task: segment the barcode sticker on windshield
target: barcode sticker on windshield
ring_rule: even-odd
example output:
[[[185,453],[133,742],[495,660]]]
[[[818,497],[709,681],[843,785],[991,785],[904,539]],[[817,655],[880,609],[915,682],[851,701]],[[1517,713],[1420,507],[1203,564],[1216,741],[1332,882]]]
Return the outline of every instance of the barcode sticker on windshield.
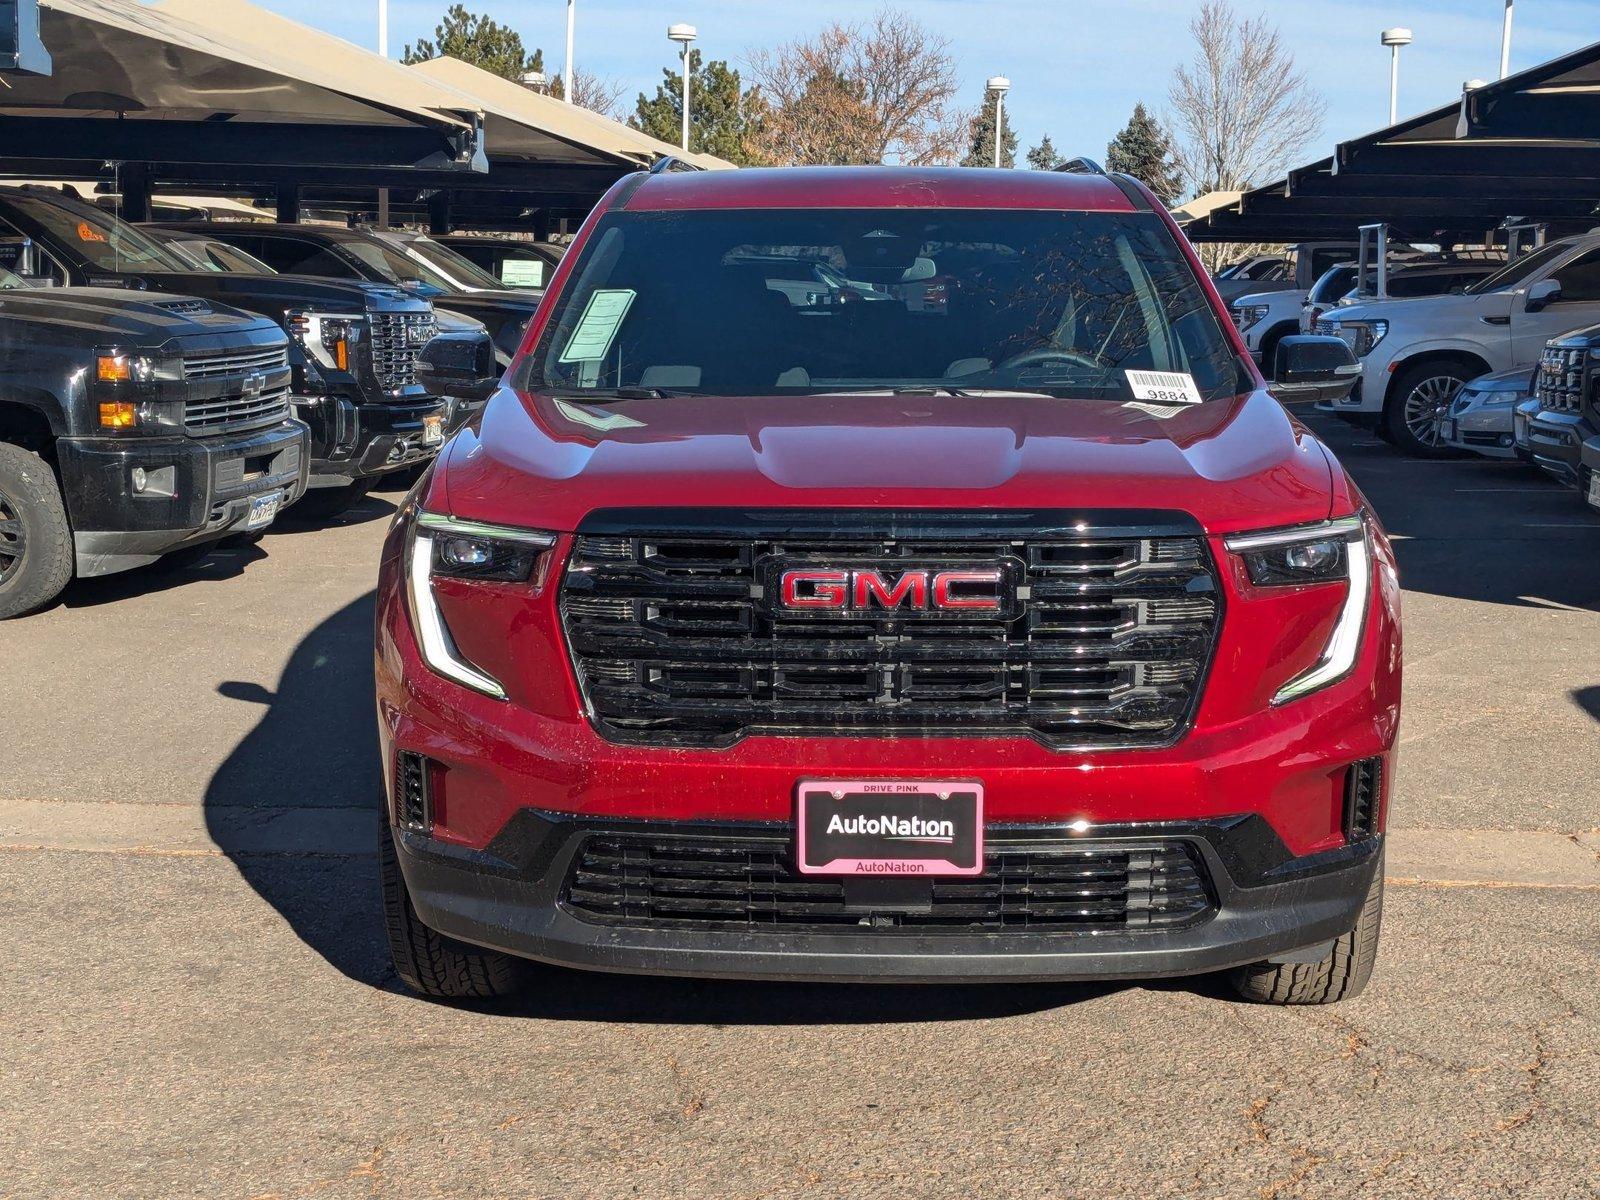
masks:
[[[620,326],[637,292],[631,289],[596,289],[591,295],[574,331],[558,359],[563,363],[593,361],[605,358]]]
[[[1125,370],[1134,401],[1150,401],[1169,404],[1200,404],[1203,399],[1191,374],[1183,373]]]

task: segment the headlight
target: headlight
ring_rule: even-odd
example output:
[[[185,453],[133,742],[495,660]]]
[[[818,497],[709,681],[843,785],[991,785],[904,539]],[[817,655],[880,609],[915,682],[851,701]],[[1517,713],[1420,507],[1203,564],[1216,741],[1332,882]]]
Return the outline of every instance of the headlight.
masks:
[[[184,376],[181,360],[129,354],[111,348],[95,354],[95,372],[89,388],[95,401],[99,428],[110,433],[169,433],[183,428],[182,401],[170,398],[175,394],[169,389],[163,391],[161,385],[179,383]]]
[[[297,311],[289,313],[288,328],[290,334],[307,354],[324,367],[346,372],[351,369],[354,346],[360,341],[366,318],[360,314],[329,314]]]
[[[1241,332],[1246,331],[1262,321],[1266,316],[1269,310],[1266,305],[1241,305],[1234,308],[1236,326]]]
[[[1223,541],[1229,551],[1239,555],[1253,584],[1266,587],[1321,584],[1346,579],[1349,586],[1336,623],[1316,664],[1283,685],[1271,700],[1275,706],[1302,697],[1343,679],[1355,666],[1365,626],[1371,570],[1370,553],[1365,522],[1360,515],[1290,529],[1231,536]]]
[[[411,611],[421,653],[431,670],[497,700],[507,698],[502,684],[466,660],[458,650],[433,593],[434,578],[523,583],[531,578],[540,560],[556,542],[554,533],[474,522],[426,511],[419,513],[408,541],[406,572]]]
[[[1365,357],[1382,341],[1388,332],[1389,322],[1380,318],[1367,321],[1343,323],[1343,327],[1351,332],[1351,343],[1353,351],[1357,358]]]

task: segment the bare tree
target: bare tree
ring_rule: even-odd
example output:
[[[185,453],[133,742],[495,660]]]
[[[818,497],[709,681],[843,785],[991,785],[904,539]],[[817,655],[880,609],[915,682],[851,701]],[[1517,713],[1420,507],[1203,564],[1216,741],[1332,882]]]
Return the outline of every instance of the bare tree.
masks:
[[[574,72],[574,101],[577,106],[614,120],[621,120],[623,116],[621,100],[626,89],[624,84],[612,77],[592,75],[580,69]],[[532,89],[559,99],[564,99],[564,75],[555,75]]]
[[[815,36],[750,55],[749,73],[760,90],[766,110],[757,135],[759,156],[774,162],[794,164],[855,163],[947,164],[956,162],[964,151],[971,113],[955,104],[958,80],[949,42],[930,33],[905,12],[884,8],[865,24],[832,24]]]
[[[1270,179],[1287,168],[1319,136],[1326,104],[1297,68],[1277,29],[1264,14],[1242,19],[1227,0],[1204,0],[1189,26],[1196,44],[1192,62],[1178,69],[1169,92],[1169,125],[1175,135],[1175,159],[1189,186],[1199,195],[1212,190],[1241,190]]]

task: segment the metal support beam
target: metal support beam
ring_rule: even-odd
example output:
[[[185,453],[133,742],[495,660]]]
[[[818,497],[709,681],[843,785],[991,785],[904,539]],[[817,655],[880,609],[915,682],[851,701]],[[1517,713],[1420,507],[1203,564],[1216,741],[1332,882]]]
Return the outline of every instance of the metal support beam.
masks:
[[[116,171],[116,180],[120,193],[120,214],[125,220],[136,223],[145,222],[151,220],[151,182],[146,164],[137,162],[119,164]]]
[[[280,183],[276,188],[276,199],[277,221],[284,223],[298,223],[301,218],[301,199],[299,186],[291,183]]]
[[[441,190],[434,193],[428,198],[429,232],[436,235],[451,233],[451,196],[449,192]]]

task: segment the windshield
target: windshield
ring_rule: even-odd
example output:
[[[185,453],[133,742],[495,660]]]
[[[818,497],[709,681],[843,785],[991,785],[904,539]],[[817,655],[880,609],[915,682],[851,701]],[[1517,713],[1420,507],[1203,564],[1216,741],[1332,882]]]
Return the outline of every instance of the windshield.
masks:
[[[391,282],[402,284],[418,284],[444,292],[459,291],[458,287],[434,269],[397,248],[379,240],[354,239],[341,243],[341,248],[376,270]]]
[[[1355,283],[1356,271],[1355,266],[1338,266],[1330,269],[1319,278],[1308,295],[1308,300],[1315,304],[1325,304],[1333,302],[1347,293]]]
[[[426,238],[417,238],[408,242],[408,249],[425,259],[434,269],[446,275],[459,286],[472,289],[503,290],[504,284],[474,263],[445,246]]]
[[[875,210],[758,210],[608,214],[589,238],[536,350],[524,361],[519,386],[579,391],[639,388],[731,395],[835,392],[937,387],[955,390],[1009,390],[1124,401],[1133,397],[1128,370],[1187,372],[1205,400],[1234,395],[1252,386],[1176,242],[1156,214],[900,209]]]
[[[133,226],[88,205],[58,203],[23,194],[7,196],[8,202],[21,214],[38,225],[97,269],[112,272],[147,270],[166,272],[192,272],[192,265]]]
[[[165,244],[172,251],[192,261],[195,269],[214,272],[259,275],[271,275],[278,274],[270,266],[242,250],[227,243],[203,237],[173,234],[166,236]]]
[[[1525,254],[1495,273],[1466,289],[1466,294],[1481,294],[1509,289],[1517,286],[1531,275],[1571,249],[1573,241],[1559,241]]]

